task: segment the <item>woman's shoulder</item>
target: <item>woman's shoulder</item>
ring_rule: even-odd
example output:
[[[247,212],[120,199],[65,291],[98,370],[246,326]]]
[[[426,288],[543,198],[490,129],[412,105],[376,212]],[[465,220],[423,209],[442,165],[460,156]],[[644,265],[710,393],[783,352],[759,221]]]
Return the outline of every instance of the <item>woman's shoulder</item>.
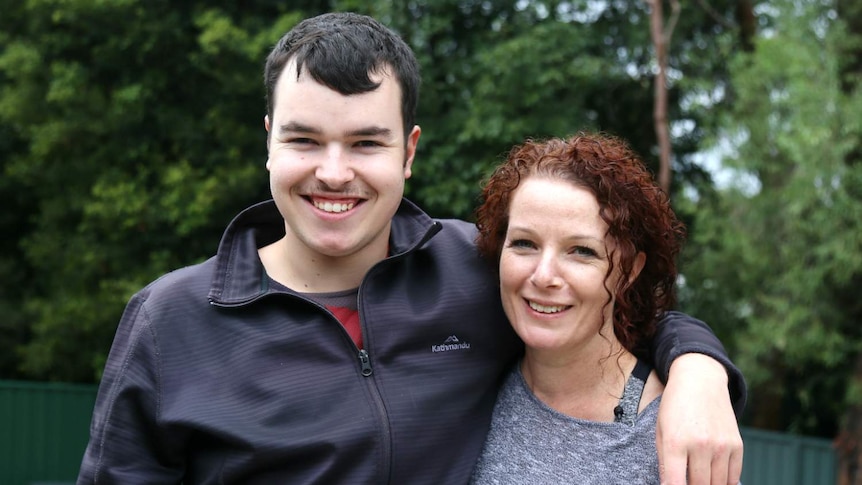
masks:
[[[638,408],[638,413],[640,413],[655,400],[661,396],[664,390],[664,385],[659,378],[657,372],[653,369],[650,373],[645,383]]]

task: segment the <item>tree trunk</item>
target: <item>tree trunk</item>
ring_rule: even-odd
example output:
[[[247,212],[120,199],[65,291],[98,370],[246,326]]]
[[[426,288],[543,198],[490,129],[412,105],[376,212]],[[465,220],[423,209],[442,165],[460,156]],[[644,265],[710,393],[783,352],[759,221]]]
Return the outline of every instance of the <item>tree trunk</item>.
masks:
[[[860,468],[862,464],[862,406],[855,404],[848,407],[844,415],[843,426],[838,436],[834,441],[838,459],[838,485],[862,485],[862,474]],[[852,380],[858,386],[862,386],[862,354],[856,358]]]
[[[662,0],[646,0],[651,7],[650,22],[651,37],[654,46],[657,65],[657,70],[654,85],[654,104],[653,115],[655,130],[659,147],[659,170],[658,181],[661,188],[670,196],[671,180],[671,146],[667,114],[667,80],[668,48],[673,31],[680,9],[678,0],[671,0],[672,13],[666,28],[664,22]]]
[[[736,17],[739,27],[739,35],[740,43],[744,51],[749,52],[754,51],[754,40],[756,33],[757,21],[754,12],[753,4],[752,0],[737,0]]]

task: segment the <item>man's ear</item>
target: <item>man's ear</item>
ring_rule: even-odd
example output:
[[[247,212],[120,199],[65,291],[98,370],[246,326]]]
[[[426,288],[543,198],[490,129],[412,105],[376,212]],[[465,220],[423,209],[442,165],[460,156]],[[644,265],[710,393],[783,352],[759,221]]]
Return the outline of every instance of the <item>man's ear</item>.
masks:
[[[421,128],[417,125],[415,125],[405,141],[405,151],[404,174],[404,179],[409,179],[412,174],[412,165],[414,160],[419,139],[421,135]]]
[[[268,115],[264,115],[264,126],[267,134],[266,139],[266,146],[267,152],[269,152],[271,132],[271,126],[270,121]],[[266,163],[266,169],[270,171],[270,160],[268,156]]]

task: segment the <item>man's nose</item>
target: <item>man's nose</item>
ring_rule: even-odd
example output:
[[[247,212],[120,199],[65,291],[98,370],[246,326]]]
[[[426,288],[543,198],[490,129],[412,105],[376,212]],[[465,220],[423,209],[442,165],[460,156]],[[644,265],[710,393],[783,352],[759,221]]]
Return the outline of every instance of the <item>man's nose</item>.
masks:
[[[353,180],[354,174],[348,154],[340,147],[335,146],[331,146],[326,149],[323,157],[319,164],[315,173],[316,178],[322,182],[328,187],[334,189],[338,189]]]

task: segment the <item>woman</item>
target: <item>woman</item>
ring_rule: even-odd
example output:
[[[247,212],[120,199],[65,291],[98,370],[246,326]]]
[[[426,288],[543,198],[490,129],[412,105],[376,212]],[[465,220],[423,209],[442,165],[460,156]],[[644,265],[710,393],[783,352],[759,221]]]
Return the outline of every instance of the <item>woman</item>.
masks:
[[[525,354],[500,391],[485,449],[473,473],[473,483],[594,483],[660,483],[655,440],[655,424],[663,386],[647,362],[638,358],[660,315],[674,304],[675,260],[686,231],[670,208],[669,200],[637,157],[621,139],[599,134],[582,134],[565,140],[530,141],[513,149],[504,163],[495,170],[483,190],[484,201],[477,211],[478,245],[484,256],[499,263],[500,288],[504,309],[513,327],[525,344]]]

